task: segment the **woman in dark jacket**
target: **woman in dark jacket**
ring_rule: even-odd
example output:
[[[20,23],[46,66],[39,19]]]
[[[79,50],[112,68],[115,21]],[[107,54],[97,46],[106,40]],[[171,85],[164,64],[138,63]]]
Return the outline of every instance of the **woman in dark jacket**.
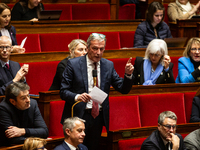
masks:
[[[153,2],[149,5],[146,16],[146,21],[145,21],[138,25],[138,26],[135,33],[134,42],[134,47],[138,47],[142,48],[142,47],[146,48],[149,43],[150,42],[154,39],[161,39],[168,38],[172,38],[171,32],[168,25],[164,22],[163,21],[165,13],[165,9],[163,5],[161,3],[157,2]]]
[[[200,88],[198,88],[197,92],[194,98],[193,99],[192,105],[192,109],[190,121],[191,123],[196,122],[200,122]]]

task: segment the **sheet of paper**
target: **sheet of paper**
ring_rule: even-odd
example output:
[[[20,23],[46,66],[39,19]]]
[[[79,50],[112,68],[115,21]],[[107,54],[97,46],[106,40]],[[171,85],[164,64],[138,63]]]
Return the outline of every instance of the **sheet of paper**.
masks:
[[[21,48],[23,48],[26,40],[27,38],[26,36],[22,41],[20,47]]]
[[[105,100],[108,95],[108,94],[103,91],[97,87],[95,86],[89,94],[92,98],[92,100],[98,103],[98,104],[102,104],[104,100]]]

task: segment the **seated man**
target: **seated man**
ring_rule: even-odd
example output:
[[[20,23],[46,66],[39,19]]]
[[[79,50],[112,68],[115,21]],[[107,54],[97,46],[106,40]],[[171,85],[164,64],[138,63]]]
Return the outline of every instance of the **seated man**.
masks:
[[[60,145],[59,145],[53,150],[84,150],[88,150],[88,148],[82,144],[85,136],[85,125],[84,122],[86,121],[77,117],[66,118],[63,124],[63,130],[65,138],[64,142]]]
[[[25,64],[20,68],[20,66],[18,62],[16,62],[9,60],[11,52],[12,52],[12,48],[11,43],[12,43],[10,38],[6,36],[1,36],[0,39],[0,96],[3,95],[5,95],[5,90],[8,85],[14,82],[20,81],[25,82],[25,76],[28,72],[28,66],[29,65]]]
[[[143,143],[141,149],[142,150],[181,150],[185,150],[185,145],[184,147],[183,139],[181,135],[176,133],[176,128],[177,118],[176,114],[170,111],[165,111],[161,113],[160,114],[158,118],[158,130],[154,131]]]
[[[48,136],[48,129],[43,119],[39,110],[37,102],[33,99],[30,99],[29,92],[30,87],[28,85],[21,82],[15,82],[7,86],[5,93],[5,98],[0,104],[0,136],[1,134],[0,146],[7,146],[13,144],[22,144],[26,138],[32,136],[32,137],[36,137],[47,138]]]
[[[200,137],[200,129],[198,129],[194,131],[187,135],[184,139],[184,143],[187,150],[199,150],[200,148],[200,139],[199,141]]]

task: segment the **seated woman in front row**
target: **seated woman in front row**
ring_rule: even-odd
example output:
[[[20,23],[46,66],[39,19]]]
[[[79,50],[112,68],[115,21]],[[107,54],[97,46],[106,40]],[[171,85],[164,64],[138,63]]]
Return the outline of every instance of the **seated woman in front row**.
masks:
[[[172,38],[171,32],[168,25],[163,21],[165,14],[165,9],[163,5],[161,3],[157,2],[153,2],[149,5],[146,16],[146,21],[145,21],[138,25],[138,26],[135,32],[134,41],[134,47],[142,48],[146,48],[150,41],[154,40],[152,39],[157,39]]]
[[[185,49],[183,53],[183,55],[184,57],[179,58],[178,63],[178,75],[176,79],[176,83],[186,83],[199,82],[200,80],[200,38],[196,37],[194,37],[189,40]]]
[[[173,83],[175,82],[172,69],[173,67],[173,63],[171,63],[171,60],[169,56],[167,55],[168,53],[167,45],[165,41],[160,39],[155,39],[151,41],[148,46],[145,53],[145,57],[136,57],[136,58],[134,66],[134,70],[133,74],[135,78],[134,84],[146,85],[150,85],[168,83]]]

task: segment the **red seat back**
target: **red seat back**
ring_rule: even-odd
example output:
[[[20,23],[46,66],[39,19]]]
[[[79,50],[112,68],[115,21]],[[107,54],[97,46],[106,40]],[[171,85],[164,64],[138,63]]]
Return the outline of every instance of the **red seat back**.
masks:
[[[178,59],[181,57],[169,57],[171,58],[171,62],[174,64],[173,69],[173,73],[175,81],[177,76],[178,76]]]
[[[119,32],[120,38],[120,40],[121,48],[125,47],[130,48],[130,47],[134,47],[134,39],[135,31],[125,31],[123,32]]]
[[[135,4],[126,4],[124,5],[119,7],[119,19],[128,19],[126,20],[131,19],[135,19],[136,8]]]
[[[165,11],[164,22],[166,22],[168,24],[169,23],[168,18],[167,12],[168,8],[168,4],[166,3],[162,5],[165,7]]]
[[[140,150],[142,144],[146,138],[136,138],[138,139],[133,139],[123,140],[119,140],[118,144],[119,148],[119,150]]]

